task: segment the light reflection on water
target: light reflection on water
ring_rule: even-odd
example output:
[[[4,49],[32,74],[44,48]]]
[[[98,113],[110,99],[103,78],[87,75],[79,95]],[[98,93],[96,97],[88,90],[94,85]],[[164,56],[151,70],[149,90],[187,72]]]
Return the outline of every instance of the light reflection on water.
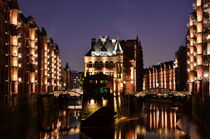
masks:
[[[121,98],[119,97],[114,97],[114,112],[119,113],[120,112],[122,107],[121,106]]]
[[[191,118],[184,113],[180,111],[179,111],[178,107],[173,107],[169,105],[171,104],[151,103],[143,103],[139,114],[137,117],[138,119],[134,119],[123,121],[115,125],[114,139],[143,139],[141,138],[148,139],[156,139],[160,138],[175,139],[200,139],[202,138],[201,133],[198,127],[194,122],[192,122]]]
[[[79,119],[80,115],[80,111],[74,110],[60,110],[58,113],[58,117],[55,117],[55,119],[51,121],[47,120],[49,118],[53,118],[49,116],[46,116],[47,119],[44,119],[42,125],[42,129],[40,133],[40,139],[54,139],[65,138],[65,136],[71,137],[77,139],[75,138],[79,138],[80,130],[80,123]]]
[[[27,109],[28,110],[23,110],[21,113],[17,112],[12,113],[12,115],[10,114],[5,115],[0,114],[0,131],[1,139],[58,139],[62,139],[67,137],[73,139],[79,139],[80,133],[80,116],[81,112],[80,110],[60,109],[60,110],[56,108],[57,109],[51,109],[45,110],[37,109],[38,113],[33,113]]]
[[[201,139],[205,137],[200,130],[198,126],[193,122],[189,116],[182,112],[176,107],[170,106],[170,104],[152,103],[138,103],[137,108],[133,101],[129,102],[129,106],[125,105],[124,100],[119,97],[114,97],[114,111],[118,114],[125,114],[127,118],[118,122],[107,130],[102,129],[102,131],[98,132],[99,128],[95,131],[93,131],[96,135],[92,134],[88,139],[104,139],[102,138],[111,139],[156,139],[160,138],[177,139]],[[58,110],[52,109],[45,111],[43,111],[37,114],[32,114],[31,108],[29,112],[21,113],[22,118],[17,115],[12,115],[8,122],[1,123],[0,130],[8,128],[10,132],[6,132],[0,137],[4,138],[39,139],[83,139],[83,135],[81,137],[80,124],[81,111],[73,109],[62,109]],[[67,108],[73,108],[72,106]],[[130,117],[133,115],[135,117]]]

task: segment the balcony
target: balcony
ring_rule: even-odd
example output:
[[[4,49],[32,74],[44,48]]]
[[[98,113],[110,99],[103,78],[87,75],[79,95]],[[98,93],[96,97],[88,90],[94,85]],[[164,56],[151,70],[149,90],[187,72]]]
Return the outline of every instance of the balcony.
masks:
[[[210,5],[210,2],[205,2],[207,3],[203,4],[203,8],[204,10],[209,9]]]
[[[209,20],[204,20],[203,23],[204,28],[209,28],[210,26],[210,20],[208,19]]]
[[[13,36],[18,36],[19,33],[20,35],[20,30],[16,28],[16,26],[12,24],[9,25],[10,34]]]

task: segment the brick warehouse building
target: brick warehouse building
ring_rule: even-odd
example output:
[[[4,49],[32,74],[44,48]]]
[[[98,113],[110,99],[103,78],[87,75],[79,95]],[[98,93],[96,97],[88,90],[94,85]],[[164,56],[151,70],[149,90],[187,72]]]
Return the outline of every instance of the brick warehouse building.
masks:
[[[196,0],[193,6],[194,11],[189,15],[189,24],[187,24],[188,28],[188,34],[186,39],[186,43],[188,50],[187,54],[188,56],[187,60],[188,70],[188,80],[189,92],[191,93],[198,94],[202,92],[203,92],[204,95],[209,95],[210,93],[210,41],[210,30],[209,32],[210,26],[210,4],[209,0]]]
[[[112,93],[131,93],[142,90],[143,68],[143,57],[141,44],[137,37],[136,39],[132,40],[125,40],[109,39],[109,37],[105,36],[106,37],[101,37],[96,41],[95,37],[92,40],[91,48],[84,58],[84,74],[85,78],[88,74],[90,75],[94,75],[98,73],[102,73],[106,75],[109,75],[113,77],[113,88],[114,88]]]
[[[187,75],[186,52],[186,48],[185,46],[181,46],[177,52],[175,54],[175,59],[174,61],[170,61],[158,64],[159,65],[154,65],[151,67],[144,69],[143,86],[143,90],[153,89],[154,88],[158,88],[169,89],[179,91],[183,91],[187,90]]]
[[[145,69],[144,74],[143,90],[145,90],[155,88],[162,88],[176,90],[176,86],[175,82],[176,78],[176,74],[174,66],[174,61],[170,61],[168,62],[162,63],[158,65],[155,65],[147,69]]]
[[[17,0],[0,0],[0,86],[1,94],[8,94],[8,95],[21,93],[22,94],[41,93],[60,89],[60,79],[61,65],[60,54],[58,46],[48,37],[46,31],[43,29],[40,31],[33,17],[24,17],[19,8]]]

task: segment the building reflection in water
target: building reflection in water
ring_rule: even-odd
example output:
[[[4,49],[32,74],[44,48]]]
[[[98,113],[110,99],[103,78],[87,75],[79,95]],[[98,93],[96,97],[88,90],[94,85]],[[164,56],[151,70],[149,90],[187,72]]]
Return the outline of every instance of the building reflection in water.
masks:
[[[202,129],[193,122],[190,117],[186,116],[186,114],[178,112],[178,108],[170,106],[170,104],[154,103],[144,103],[140,102],[134,104],[135,101],[130,101],[125,104],[125,98],[115,97],[114,100],[114,107],[115,112],[119,115],[134,116],[134,118],[124,120],[120,121],[113,126],[108,129],[104,130],[103,127],[101,132],[100,129],[94,130],[92,136],[90,139],[100,138],[101,139],[105,138],[116,139],[138,139],[163,138],[178,139],[187,138],[195,139],[210,138],[210,136],[206,136],[206,134],[203,134]],[[53,106],[44,108],[39,108],[32,104],[27,107],[27,109],[22,109],[22,107],[25,108],[25,102],[20,106],[15,109],[19,110],[20,107],[22,111],[18,113],[13,113],[12,117],[8,114],[0,115],[1,124],[0,127],[1,138],[15,138],[46,139],[57,139],[65,137],[77,139],[82,138],[82,133],[80,133],[81,106],[68,105],[65,109],[54,108]]]
[[[152,129],[176,129],[176,125],[177,119],[176,111],[174,110],[169,110],[162,108],[158,108],[158,107],[151,104],[149,114],[150,115],[149,118],[149,126],[150,124],[149,128]]]
[[[80,129],[80,124],[79,120],[81,111],[79,110],[60,110],[57,114],[49,113],[43,113],[43,119],[41,124],[40,133],[40,139],[58,139],[63,136],[67,135],[69,136],[74,135],[78,135],[79,137]]]
[[[119,113],[120,113],[121,109],[122,111],[121,104],[121,100],[120,96],[115,96],[114,99],[114,112]]]
[[[142,111],[143,114],[144,112],[144,115],[140,114],[138,114],[142,116],[137,120],[132,120],[125,122],[120,123],[115,126],[115,132],[114,139],[131,139],[150,138],[176,138],[176,139],[188,137],[188,135],[181,129],[177,127],[177,123],[179,120],[177,114],[177,108],[172,109],[171,107],[167,107],[153,104],[146,104],[146,105]]]

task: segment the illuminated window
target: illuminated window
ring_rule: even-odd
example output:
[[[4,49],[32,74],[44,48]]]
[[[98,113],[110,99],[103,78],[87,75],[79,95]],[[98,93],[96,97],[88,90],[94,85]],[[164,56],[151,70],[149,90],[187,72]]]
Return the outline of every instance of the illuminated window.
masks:
[[[18,10],[14,10],[16,9],[10,11],[10,23],[16,25],[17,25],[18,19],[18,13],[19,15]]]
[[[207,50],[207,55],[210,55],[210,43],[208,43]]]
[[[17,81],[18,79],[18,73],[17,69],[12,69],[11,72],[11,80],[13,81]]]

